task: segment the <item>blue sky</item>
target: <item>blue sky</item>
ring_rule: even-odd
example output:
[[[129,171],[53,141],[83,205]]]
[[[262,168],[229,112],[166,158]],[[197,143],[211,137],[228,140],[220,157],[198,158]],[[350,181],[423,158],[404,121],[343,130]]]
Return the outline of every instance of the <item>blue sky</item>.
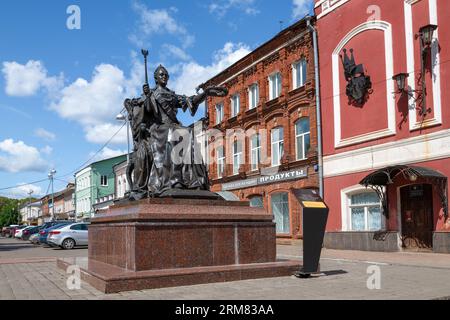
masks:
[[[15,0],[2,5],[0,12],[0,113],[0,196],[24,197],[30,188],[38,196],[45,194],[49,184],[47,180],[29,185],[23,184],[47,178],[48,170],[57,169],[55,190],[62,189],[68,181],[73,181],[73,172],[93,156],[119,129],[121,124],[115,120],[124,98],[138,95],[144,80],[141,47],[149,49],[149,71],[151,76],[156,65],[162,62],[170,71],[169,87],[181,94],[192,95],[196,86],[219,72],[280,32],[280,21],[286,27],[311,12],[312,0],[194,0],[190,1],[160,0],[84,0],[80,1],[52,0],[45,1]],[[126,132],[124,127],[94,159],[121,154],[126,151]],[[73,11],[66,13],[70,5],[77,5],[80,10],[80,29],[68,29],[67,20],[73,17]],[[194,119],[186,114],[178,114],[184,124],[190,124]],[[204,114],[200,109],[197,119]]]

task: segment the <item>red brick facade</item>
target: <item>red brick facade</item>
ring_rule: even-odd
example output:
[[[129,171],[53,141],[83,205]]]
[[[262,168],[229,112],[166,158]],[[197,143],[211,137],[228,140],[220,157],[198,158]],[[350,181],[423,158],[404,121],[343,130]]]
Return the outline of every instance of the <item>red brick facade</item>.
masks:
[[[302,234],[301,219],[301,208],[291,190],[302,188],[318,188],[318,174],[315,169],[317,162],[317,144],[314,69],[314,54],[311,35],[306,26],[306,22],[302,20],[289,27],[233,65],[205,83],[205,86],[222,85],[229,89],[229,94],[226,98],[212,97],[208,98],[207,103],[211,129],[220,130],[225,135],[227,130],[267,130],[267,136],[262,138],[262,142],[267,148],[268,163],[260,164],[258,170],[252,172],[251,165],[250,137],[246,137],[242,152],[244,162],[239,169],[239,174],[233,175],[232,142],[225,142],[224,150],[226,159],[223,177],[218,179],[217,162],[214,141],[209,141],[209,155],[212,159],[208,169],[213,191],[222,191],[223,184],[262,176],[261,170],[271,167],[271,133],[274,128],[283,127],[284,132],[283,136],[284,150],[278,172],[285,172],[307,167],[307,177],[288,181],[230,190],[242,200],[248,200],[254,196],[262,196],[264,208],[272,214],[271,195],[282,192],[288,193],[289,219],[289,232],[277,234],[281,237],[300,238]],[[296,147],[295,122],[304,117],[309,117],[310,135],[310,148],[304,160],[296,161]],[[305,58],[307,67],[305,84],[294,89],[292,64]],[[269,101],[269,76],[275,72],[281,73],[281,92],[278,97]],[[255,108],[249,109],[248,87],[256,83],[259,87],[259,102]],[[240,95],[240,110],[236,117],[231,117],[231,96],[236,94]],[[224,104],[223,121],[216,125],[216,104]]]

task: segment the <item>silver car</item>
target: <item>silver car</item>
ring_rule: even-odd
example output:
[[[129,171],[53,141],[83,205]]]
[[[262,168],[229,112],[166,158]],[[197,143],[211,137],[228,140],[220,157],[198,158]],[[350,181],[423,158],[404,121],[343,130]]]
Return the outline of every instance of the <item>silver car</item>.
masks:
[[[51,230],[48,235],[47,241],[50,245],[59,246],[64,249],[72,249],[76,246],[84,246],[88,245],[88,223],[75,223],[73,224],[67,225],[57,229]]]

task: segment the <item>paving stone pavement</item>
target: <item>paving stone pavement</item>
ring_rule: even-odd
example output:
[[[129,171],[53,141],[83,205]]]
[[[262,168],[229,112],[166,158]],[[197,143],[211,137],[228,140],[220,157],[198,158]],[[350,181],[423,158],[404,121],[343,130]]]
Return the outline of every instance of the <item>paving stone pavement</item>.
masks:
[[[299,279],[293,276],[208,284],[125,292],[113,294],[103,294],[85,282],[81,282],[81,289],[71,291],[67,286],[68,274],[63,270],[57,268],[56,263],[48,258],[26,260],[22,257],[17,257],[17,263],[10,257],[3,259],[0,250],[0,300],[14,299],[37,300],[107,300],[111,299],[192,300],[257,300],[348,299],[450,299],[450,255],[427,255],[425,260],[423,254],[407,255],[402,261],[403,254],[398,253],[336,252],[324,250],[321,266],[322,274],[306,279]],[[278,246],[279,256],[300,259],[301,246]],[[372,273],[368,273],[368,267],[380,269],[380,289],[368,289],[367,282]]]

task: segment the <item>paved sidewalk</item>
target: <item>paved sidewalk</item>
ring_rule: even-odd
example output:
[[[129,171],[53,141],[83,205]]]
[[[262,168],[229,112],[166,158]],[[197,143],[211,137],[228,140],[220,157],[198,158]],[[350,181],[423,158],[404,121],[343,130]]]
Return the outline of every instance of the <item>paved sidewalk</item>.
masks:
[[[195,300],[199,299],[212,300],[234,300],[238,299],[253,300],[348,299],[436,299],[450,297],[450,255],[443,255],[423,253],[388,253],[332,250],[324,250],[321,265],[322,274],[308,279],[298,279],[293,276],[208,284],[127,292],[105,295],[83,281],[79,290],[69,290],[67,286],[68,274],[63,270],[58,269],[55,261],[45,257],[40,250],[37,257],[26,258],[19,254],[15,257],[2,258],[1,244],[5,244],[5,239],[0,239],[0,299],[43,299],[47,300],[66,299],[95,299],[148,299],[157,300],[166,299]],[[288,257],[292,259],[300,259],[302,248],[298,245],[289,246],[277,245],[279,257]],[[368,267],[379,268],[381,289],[368,289],[367,284],[369,278],[372,274],[368,272]],[[81,250],[77,252],[86,255],[87,250]],[[33,248],[37,250],[45,249],[49,253],[48,248]],[[59,255],[70,253],[63,251]]]

